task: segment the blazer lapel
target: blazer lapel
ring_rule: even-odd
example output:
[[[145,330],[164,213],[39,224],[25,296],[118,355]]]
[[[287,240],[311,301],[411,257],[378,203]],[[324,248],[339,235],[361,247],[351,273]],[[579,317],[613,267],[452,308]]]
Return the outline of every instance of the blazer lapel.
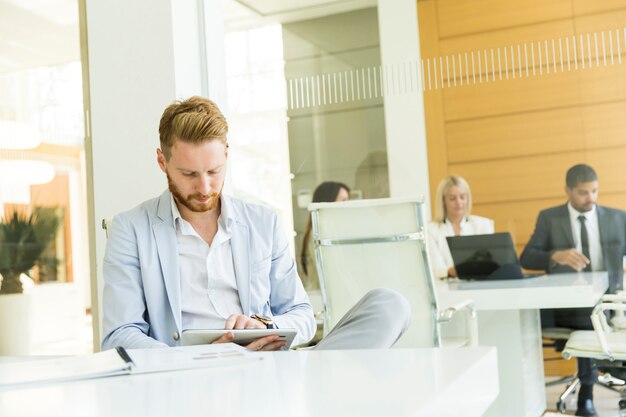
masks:
[[[607,266],[607,260],[610,255],[608,252],[608,245],[610,233],[610,223],[605,214],[605,211],[603,207],[596,205],[600,238],[605,267]]]
[[[231,237],[231,244],[236,281],[243,313],[250,316],[250,263],[249,259],[250,253],[249,230],[247,225],[240,223],[234,220]]]
[[[172,213],[171,208],[171,201],[169,192],[165,192],[159,200],[159,204],[157,210],[159,219],[153,225],[153,232],[157,248],[159,261],[168,299],[172,312],[175,321],[179,331],[182,329],[182,320],[180,286],[180,274],[177,242]]]
[[[570,247],[571,249],[576,247],[569,216],[569,212],[566,204],[562,206],[559,217],[558,216],[557,222]]]

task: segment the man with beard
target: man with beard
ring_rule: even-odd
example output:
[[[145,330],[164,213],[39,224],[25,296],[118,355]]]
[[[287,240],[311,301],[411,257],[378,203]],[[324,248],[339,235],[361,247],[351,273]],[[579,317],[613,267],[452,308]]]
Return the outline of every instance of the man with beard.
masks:
[[[626,213],[620,210],[597,205],[598,189],[598,177],[592,167],[584,164],[579,164],[572,167],[567,171],[565,189],[568,199],[566,204],[544,210],[539,214],[534,233],[522,253],[520,260],[524,268],[535,270],[544,270],[548,273],[578,272],[585,271],[608,271],[609,279],[609,287],[608,292],[612,293],[623,288],[623,258],[626,254]],[[594,360],[586,358],[577,358],[578,376],[581,382],[578,400],[577,416],[597,416],[593,403],[593,386],[599,374]],[[541,310],[542,327],[551,327],[555,326],[586,330],[592,329],[590,318],[591,308],[565,309]]]
[[[104,262],[103,331],[102,349],[178,346],[183,329],[243,329],[292,328],[298,331],[293,345],[305,343],[313,337],[316,327],[313,311],[297,273],[287,240],[281,231],[275,214],[268,209],[222,194],[228,157],[227,122],[213,102],[198,96],[167,106],[159,125],[160,147],[157,151],[157,162],[167,178],[169,189],[161,195],[115,217],[110,228]],[[390,290],[378,289],[365,295],[316,347],[322,349],[383,348],[392,346],[408,326],[410,315],[408,303],[402,295]],[[277,336],[267,336],[255,340],[246,347],[253,350],[277,350],[285,345]],[[227,333],[216,342],[233,341],[233,333]]]

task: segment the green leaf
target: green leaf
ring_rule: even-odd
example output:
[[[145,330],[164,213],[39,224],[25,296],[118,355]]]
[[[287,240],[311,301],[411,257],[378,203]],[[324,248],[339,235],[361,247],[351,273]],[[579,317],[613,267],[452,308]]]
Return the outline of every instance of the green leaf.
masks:
[[[55,239],[58,228],[62,220],[53,210],[45,209],[35,209],[29,216],[15,211],[0,222],[0,272],[3,276],[3,287],[5,283],[4,279],[19,279],[19,275],[32,269],[40,260],[43,253]],[[3,292],[1,286],[0,292]]]

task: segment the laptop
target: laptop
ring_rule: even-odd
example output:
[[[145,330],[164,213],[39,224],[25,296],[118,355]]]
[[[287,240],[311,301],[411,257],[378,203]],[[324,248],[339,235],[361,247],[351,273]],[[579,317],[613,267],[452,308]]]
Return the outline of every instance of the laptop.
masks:
[[[491,234],[447,237],[448,244],[454,263],[458,278],[464,280],[474,280],[478,281],[493,280],[505,280],[518,279],[541,275],[541,274],[524,275],[520,266],[510,233],[506,232]]]

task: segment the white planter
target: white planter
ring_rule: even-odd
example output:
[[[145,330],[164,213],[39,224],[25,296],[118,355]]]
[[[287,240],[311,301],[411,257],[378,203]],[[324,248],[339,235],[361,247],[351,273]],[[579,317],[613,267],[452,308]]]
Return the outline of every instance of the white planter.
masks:
[[[26,355],[30,354],[31,346],[31,314],[32,294],[26,293],[20,294],[10,294],[0,295],[0,355]]]
[[[85,312],[79,287],[73,283],[42,283],[34,286],[32,291],[33,301],[30,314],[33,319],[31,326],[31,354],[43,354],[68,353],[62,350],[69,347],[72,343],[81,337],[83,333]]]

